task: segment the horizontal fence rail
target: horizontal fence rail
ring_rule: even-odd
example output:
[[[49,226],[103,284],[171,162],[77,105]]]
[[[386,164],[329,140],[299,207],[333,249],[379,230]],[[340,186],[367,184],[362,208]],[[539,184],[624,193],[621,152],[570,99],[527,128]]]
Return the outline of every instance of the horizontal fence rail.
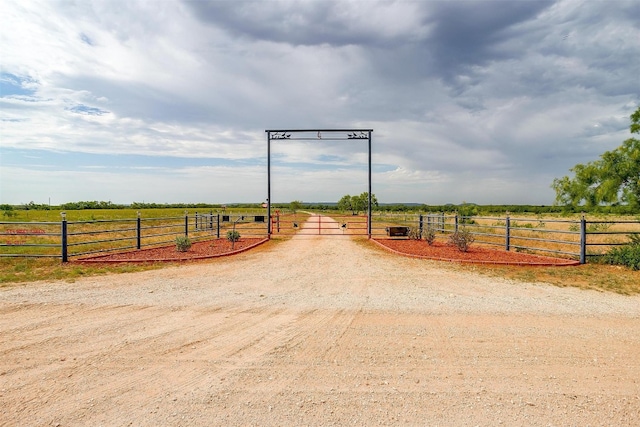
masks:
[[[372,238],[394,238],[388,231],[394,227],[405,227],[412,231],[415,238],[422,238],[429,229],[436,233],[437,238],[445,239],[462,228],[472,234],[477,244],[501,247],[507,251],[518,251],[578,259],[583,264],[590,258],[601,257],[614,247],[629,244],[631,235],[640,235],[640,220],[588,220],[584,218],[571,220],[542,218],[513,218],[508,215],[504,217],[492,217],[449,215],[442,213],[410,214],[394,214],[378,213],[372,217]]]
[[[50,258],[61,258],[61,241],[62,231],[60,222],[0,222],[0,255],[4,257],[27,257]]]
[[[295,234],[299,236],[312,235],[338,236],[367,235],[368,216],[364,215],[342,215],[338,214],[324,215],[326,214],[319,215],[305,212],[304,213],[276,214],[271,217],[272,226],[272,235],[276,237],[279,236],[286,236]]]
[[[270,221],[273,236],[318,235],[368,236],[369,217],[365,215],[336,214],[318,215],[309,212],[283,213],[277,211],[269,219],[263,214],[231,214],[212,212],[170,217],[121,219],[111,220],[68,221],[64,218],[59,222],[0,222],[0,257],[58,258],[65,262],[71,259],[113,252],[119,252],[175,244],[178,236],[186,236],[195,242],[203,240],[225,238],[229,232],[236,231],[245,237],[272,237],[267,233]],[[600,257],[615,247],[628,244],[631,236],[640,235],[640,220],[604,220],[534,218],[463,216],[440,213],[398,214],[375,212],[371,218],[371,237],[376,239],[395,238],[424,238],[427,232],[434,232],[437,239],[447,239],[458,230],[464,229],[474,236],[476,244],[492,246],[508,251],[521,251],[576,259],[585,264],[588,259]]]
[[[68,221],[64,218],[59,222],[0,222],[0,257],[39,257],[58,258],[65,262],[73,258],[80,258],[88,256],[176,244],[176,237],[187,236],[192,242],[222,238],[226,238],[229,231],[237,231],[243,237],[266,237],[267,233],[265,216],[249,214],[199,213],[194,215],[154,218],[143,218],[107,220]]]

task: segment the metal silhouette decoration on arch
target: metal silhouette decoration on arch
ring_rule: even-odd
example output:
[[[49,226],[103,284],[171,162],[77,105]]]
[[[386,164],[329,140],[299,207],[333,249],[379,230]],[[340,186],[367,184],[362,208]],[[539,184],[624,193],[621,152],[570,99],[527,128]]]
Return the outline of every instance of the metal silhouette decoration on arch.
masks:
[[[271,145],[272,141],[302,140],[327,140],[332,141],[343,140],[347,141],[360,140],[366,140],[368,144],[368,193],[367,234],[370,239],[371,235],[372,194],[372,160],[371,135],[374,129],[280,129],[276,130],[265,130],[267,137],[267,172],[268,176],[267,185],[267,217],[271,220]],[[268,221],[268,234],[270,238],[273,231],[272,226],[272,220]]]

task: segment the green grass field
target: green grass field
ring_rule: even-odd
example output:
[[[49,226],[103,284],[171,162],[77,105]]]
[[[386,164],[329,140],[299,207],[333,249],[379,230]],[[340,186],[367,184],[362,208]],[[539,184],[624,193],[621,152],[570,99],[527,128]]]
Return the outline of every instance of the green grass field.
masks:
[[[201,214],[209,214],[210,212],[230,215],[243,214],[264,214],[267,209],[234,208],[214,209],[153,208],[155,209],[100,209],[70,210],[65,212],[67,221],[88,221],[105,220],[136,219],[139,211],[142,218],[153,218],[184,217],[186,213],[191,216],[197,212]],[[0,217],[0,221],[25,222],[31,221],[54,222],[58,222],[62,220],[61,210],[14,210],[15,217]]]

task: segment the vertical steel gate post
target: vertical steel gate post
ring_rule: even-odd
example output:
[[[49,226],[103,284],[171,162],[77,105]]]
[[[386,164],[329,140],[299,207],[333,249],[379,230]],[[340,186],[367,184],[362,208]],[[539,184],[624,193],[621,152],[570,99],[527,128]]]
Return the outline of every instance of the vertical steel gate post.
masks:
[[[185,213],[185,237],[188,237],[188,213]]]
[[[271,203],[271,132],[267,130],[267,138],[268,142],[267,147],[267,170],[268,174],[267,185],[267,238],[270,238],[272,233]]]
[[[220,215],[221,214],[217,213],[217,237],[219,240],[220,236]]]
[[[67,227],[66,212],[61,213],[62,218],[61,225],[61,256],[62,262],[68,262],[68,250],[67,231]]]
[[[137,250],[141,250],[141,215],[139,211],[137,213],[136,236],[136,244]]]
[[[368,208],[367,231],[368,237],[370,240],[372,233],[372,172],[372,158],[371,135],[371,131],[368,131]]]
[[[584,213],[580,221],[580,264],[585,264],[586,262],[586,240],[587,236],[586,229],[586,221]]]
[[[509,212],[507,212],[505,223],[505,247],[506,251],[510,251],[510,219]]]
[[[422,238],[423,230],[423,215],[421,214],[419,214],[419,236],[420,240]]]

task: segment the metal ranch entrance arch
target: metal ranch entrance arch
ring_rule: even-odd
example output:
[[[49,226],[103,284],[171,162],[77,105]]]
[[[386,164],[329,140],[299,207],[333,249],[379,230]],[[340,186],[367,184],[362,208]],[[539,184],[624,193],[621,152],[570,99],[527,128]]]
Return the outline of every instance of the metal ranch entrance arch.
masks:
[[[271,217],[271,141],[312,140],[320,141],[324,140],[335,141],[341,140],[350,141],[362,141],[366,140],[368,144],[368,193],[367,234],[370,239],[371,235],[372,191],[372,162],[371,135],[374,129],[293,129],[285,130],[282,129],[278,130],[265,130],[267,137],[267,154],[268,158],[267,167],[268,180],[267,185],[267,196],[268,232],[269,238],[273,231]]]

